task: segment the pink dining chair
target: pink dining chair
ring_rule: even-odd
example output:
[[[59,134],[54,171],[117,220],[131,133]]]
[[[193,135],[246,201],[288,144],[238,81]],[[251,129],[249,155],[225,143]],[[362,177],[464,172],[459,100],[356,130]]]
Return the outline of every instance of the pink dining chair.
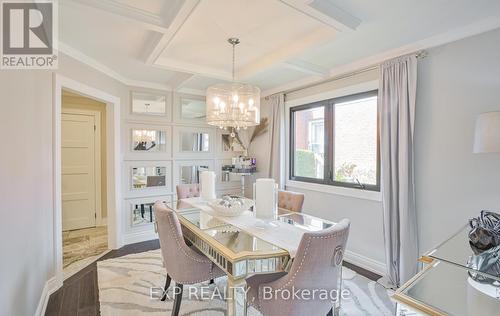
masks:
[[[307,315],[332,315],[333,311],[330,293],[338,293],[342,290],[339,288],[342,264],[350,227],[350,220],[344,219],[334,226],[318,232],[304,233],[289,272],[250,275],[246,280],[248,288],[247,297],[248,303],[266,316],[285,315],[296,316]],[[318,295],[314,297],[309,296],[310,300],[289,298],[285,300],[281,294],[285,290],[292,294],[294,290],[306,290],[312,293],[315,289],[318,293],[326,289],[329,299],[323,299]],[[269,297],[269,293],[278,293],[274,296]]]
[[[175,212],[169,208],[163,203],[158,201],[154,205],[154,210],[160,242],[160,246],[164,264],[167,271],[167,278],[165,286],[165,293],[170,285],[171,280],[174,280],[176,289],[174,292],[174,303],[172,311],[172,316],[178,316],[181,303],[184,284],[194,284],[206,281],[213,283],[212,279],[225,275],[225,273],[204,255],[187,245],[184,239],[180,223]],[[166,294],[161,299],[165,300]]]
[[[278,193],[278,207],[280,208],[289,210],[293,212],[301,212],[304,200],[304,194],[290,191],[279,190]]]
[[[177,198],[178,200],[187,198],[198,197],[200,196],[200,189],[199,184],[195,183],[196,184],[181,184],[176,186]]]

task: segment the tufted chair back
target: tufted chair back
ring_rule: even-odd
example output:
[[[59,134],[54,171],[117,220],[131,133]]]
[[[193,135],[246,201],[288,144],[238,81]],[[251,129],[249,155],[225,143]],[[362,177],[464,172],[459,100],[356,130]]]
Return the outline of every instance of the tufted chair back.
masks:
[[[177,185],[176,189],[177,193],[177,197],[179,200],[182,199],[195,197],[199,197],[200,195],[200,189],[199,184],[180,184],[182,185]]]
[[[278,190],[278,207],[281,208],[289,210],[295,212],[301,212],[304,200],[304,194],[295,192],[287,191],[280,190],[279,192]]]
[[[179,220],[175,212],[164,205],[164,203],[158,201],[154,204],[154,208],[161,250],[165,267],[171,277],[175,282],[183,284],[192,284],[201,282],[212,279],[222,274],[222,271],[215,266],[210,260],[200,253],[189,247],[185,242]]]
[[[265,300],[265,287],[271,288],[273,293],[279,293],[286,289],[291,293],[294,289],[307,290],[312,293],[315,289],[318,293],[323,290],[330,294],[340,290],[340,285],[342,263],[349,233],[350,221],[345,219],[330,228],[317,232],[304,233],[292,265],[289,272],[270,282],[258,282],[259,275],[246,278],[250,291],[249,303],[257,308],[265,315],[288,315],[292,316],[311,315],[326,315],[332,307],[331,296],[325,297],[318,295],[312,297],[308,300],[294,299],[285,299],[278,296]]]

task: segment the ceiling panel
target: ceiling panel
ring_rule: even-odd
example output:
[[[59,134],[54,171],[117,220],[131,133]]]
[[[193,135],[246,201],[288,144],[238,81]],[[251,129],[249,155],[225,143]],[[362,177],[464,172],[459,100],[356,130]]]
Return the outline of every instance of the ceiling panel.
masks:
[[[176,60],[179,65],[192,65],[192,69],[185,69],[194,71],[200,66],[221,71],[230,74],[231,70],[232,48],[227,42],[228,37],[239,37],[241,42],[236,49],[236,65],[237,69],[263,58],[286,58],[290,54],[295,54],[302,49],[300,39],[307,37],[320,31],[322,36],[306,44],[313,45],[326,38],[333,38],[336,30],[321,23],[316,20],[293,9],[279,1],[271,0],[202,0],[195,10],[162,53],[161,58],[171,62],[159,61],[165,65],[174,65]],[[278,51],[279,55],[273,54]]]
[[[226,42],[229,37],[236,36],[242,39],[236,50],[237,81],[251,82],[260,86],[262,90],[275,89],[292,82],[307,82],[314,75],[328,74],[333,69],[411,44],[434,36],[456,31],[475,23],[483,25],[500,25],[500,0],[426,0],[412,1],[388,0],[280,0],[60,0],[60,40],[85,55],[106,66],[127,79],[155,84],[171,85],[180,89],[203,91],[210,85],[231,78],[231,46]],[[323,12],[303,12],[304,5],[311,7],[312,2],[316,8],[330,8],[324,15],[335,18],[337,9],[361,21],[356,27],[337,31],[328,21],[318,18]],[[155,57],[149,58],[151,51],[162,52],[155,64]],[[177,12],[177,20],[173,16]]]
[[[155,32],[140,27],[116,15],[89,7],[68,5],[63,7],[65,12],[59,18],[62,26],[59,31],[60,40],[66,44],[105,65],[122,75],[133,80],[144,81],[165,84],[174,76],[176,72],[146,66],[141,58]],[[89,17],[92,17],[92,23],[89,23]]]

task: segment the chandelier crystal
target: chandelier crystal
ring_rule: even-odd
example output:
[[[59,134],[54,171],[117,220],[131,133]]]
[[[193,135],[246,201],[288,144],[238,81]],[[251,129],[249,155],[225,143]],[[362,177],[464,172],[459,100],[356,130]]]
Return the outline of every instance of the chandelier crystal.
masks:
[[[232,73],[233,83],[227,83],[217,84],[208,88],[206,93],[207,115],[207,123],[222,128],[233,128],[237,129],[260,125],[260,89],[253,85],[238,83],[234,82],[235,46],[241,42],[236,38],[231,38],[227,41],[232,45],[233,51],[233,58]]]

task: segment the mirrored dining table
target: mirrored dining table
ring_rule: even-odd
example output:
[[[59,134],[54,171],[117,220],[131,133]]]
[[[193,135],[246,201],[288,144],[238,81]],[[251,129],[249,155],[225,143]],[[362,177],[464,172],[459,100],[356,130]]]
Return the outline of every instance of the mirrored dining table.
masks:
[[[247,315],[246,292],[245,278],[254,274],[279,272],[288,271],[293,261],[294,252],[290,249],[298,248],[299,237],[304,233],[318,231],[336,225],[333,222],[302,213],[297,213],[282,209],[278,209],[274,218],[267,220],[258,228],[247,229],[240,225],[236,226],[234,218],[215,216],[207,208],[199,198],[192,198],[166,203],[166,206],[177,212],[180,221],[185,239],[205,255],[227,274],[227,315]],[[268,234],[279,232],[281,230],[289,235],[292,231],[296,238],[290,238],[289,243],[284,247],[271,242],[272,238],[268,238]],[[247,211],[245,215],[250,223],[253,219],[259,226],[261,221],[256,221],[252,211]],[[336,309],[340,308],[340,302],[336,302]]]

